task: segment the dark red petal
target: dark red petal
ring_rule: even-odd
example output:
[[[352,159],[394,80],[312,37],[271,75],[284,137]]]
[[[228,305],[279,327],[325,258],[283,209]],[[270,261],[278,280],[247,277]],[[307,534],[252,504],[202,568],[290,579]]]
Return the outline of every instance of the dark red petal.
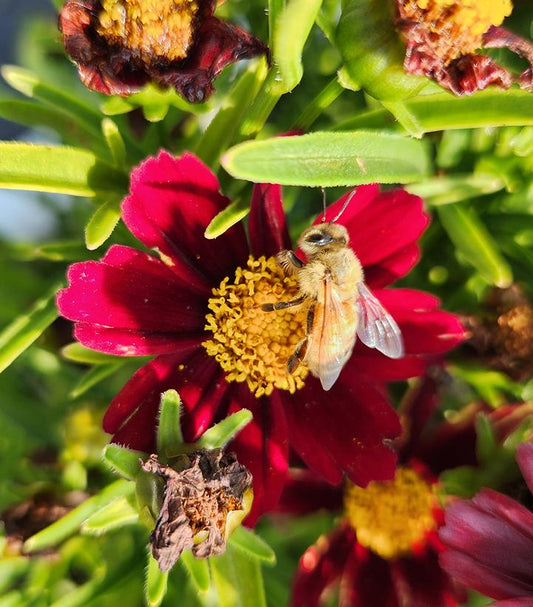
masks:
[[[477,91],[483,90],[489,86],[494,85],[506,89],[510,87],[512,83],[512,78],[509,72],[499,65],[491,58],[487,56],[470,54],[462,56],[448,64],[443,71],[442,79],[438,79],[439,84],[448,88],[457,95],[472,94]]]
[[[254,184],[248,224],[251,254],[257,257],[264,255],[268,257],[274,255],[283,249],[291,249],[291,242],[284,213],[281,195],[281,186],[276,184]]]
[[[464,584],[494,598],[501,599],[533,595],[533,572],[531,566],[531,561],[533,554],[533,514],[517,502],[508,497],[488,489],[484,489],[472,500],[458,500],[446,509],[446,524],[440,531],[440,538],[447,548],[441,555],[441,564],[448,573]]]
[[[347,227],[350,237],[350,245],[358,257],[364,268],[377,264],[395,254],[400,256],[405,248],[415,243],[421,235],[429,222],[429,218],[423,211],[422,201],[419,197],[412,195],[401,189],[397,189],[386,192],[377,193],[374,189],[374,198],[370,204],[357,205],[357,212],[347,216],[343,215],[339,222]],[[350,207],[358,198],[357,194],[348,206]]]
[[[159,402],[161,393],[172,388],[178,391],[182,400],[184,411],[182,422],[185,440],[193,441],[211,425],[220,407],[227,385],[217,362],[206,354],[202,347],[193,352],[159,356],[136,372],[115,397],[108,408],[104,417],[103,426],[105,431],[114,434],[113,442],[121,442],[135,448],[142,448],[132,441],[143,433],[142,440],[149,440],[143,435],[154,433]],[[144,415],[147,409],[151,414],[150,425],[146,425]],[[144,427],[138,428],[137,416],[143,419]]]
[[[453,592],[451,581],[439,564],[437,554],[430,552],[419,558],[402,558],[390,563],[392,582],[396,594],[398,605],[409,605],[409,607],[453,607],[458,604]]]
[[[292,396],[283,394],[291,439],[291,443],[305,463],[331,483],[338,484],[343,471],[357,484],[365,487],[371,480],[389,480],[394,476],[396,455],[383,443],[384,439],[392,439],[400,434],[401,428],[397,414],[376,386],[368,383],[359,376],[352,379],[343,372],[340,378],[329,392],[324,391],[315,378],[309,377],[304,387]]]
[[[322,509],[333,511],[340,511],[342,507],[342,490],[340,486],[333,486],[320,478],[314,473],[306,469],[290,469],[288,479],[284,487],[277,509],[277,511],[298,515],[304,515]]]
[[[294,579],[289,607],[318,607],[322,604],[320,599],[325,589],[341,576],[346,562],[355,546],[355,536],[348,526],[343,525],[336,528],[329,534],[321,537],[318,542],[308,548],[301,558]]]
[[[173,87],[191,103],[200,102],[206,99],[213,91],[213,81],[226,66],[241,59],[249,58],[262,54],[268,54],[268,49],[260,40],[237,27],[211,16],[202,20],[196,35],[196,42],[185,61],[180,64],[179,68],[162,70],[153,76],[162,84]]]
[[[490,604],[490,607],[533,607],[533,597],[520,597],[522,598],[517,598],[501,601],[497,601]]]
[[[201,332],[205,321],[206,299],[191,292],[186,284],[178,279],[161,261],[143,253],[122,247],[120,253],[129,252],[129,263],[120,265],[109,265],[106,259],[112,259],[112,255],[104,258],[102,262],[91,261],[72,264],[68,271],[69,287],[59,292],[57,299],[58,307],[62,315],[71,320],[122,329],[139,330],[143,332],[166,333]]]
[[[188,282],[191,287],[203,293],[215,286],[227,275],[233,275],[236,266],[245,264],[248,254],[244,230],[241,224],[235,225],[224,234],[213,240],[207,240],[204,236],[205,229],[216,214],[226,207],[229,201],[219,191],[219,184],[215,175],[192,154],[186,153],[177,158],[162,150],[158,156],[147,159],[131,173],[130,195],[122,202],[122,213],[124,221],[133,234],[148,247],[156,248],[172,261],[171,269]]]
[[[387,286],[407,274],[416,264],[420,257],[420,250],[419,246],[415,244],[411,244],[401,250],[394,253],[385,259],[381,260],[377,264],[365,267],[364,272],[365,281],[371,289]]]
[[[533,492],[533,443],[526,443],[518,447],[516,454],[516,458],[521,470],[523,476],[532,494]]]
[[[160,333],[126,329],[117,329],[94,324],[77,322],[75,326],[74,333],[75,339],[88,348],[118,356],[151,356],[161,354],[182,354],[199,347],[206,337],[202,332],[195,335],[180,333]]]
[[[287,424],[282,404],[276,391],[269,397],[256,398],[245,384],[237,384],[232,391],[228,415],[245,407],[253,412],[254,418],[237,436],[228,448],[236,452],[239,462],[247,467],[253,477],[254,500],[252,510],[246,519],[246,525],[253,526],[259,516],[265,512],[273,510],[277,504],[287,476],[288,460],[288,447]]]

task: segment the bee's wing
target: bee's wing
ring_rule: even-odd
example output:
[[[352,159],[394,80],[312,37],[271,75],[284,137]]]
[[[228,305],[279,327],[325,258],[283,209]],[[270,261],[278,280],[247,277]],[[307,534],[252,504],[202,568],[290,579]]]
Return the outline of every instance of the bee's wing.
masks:
[[[355,342],[357,321],[357,309],[353,301],[343,302],[331,280],[326,277],[321,286],[323,304],[315,303],[315,309],[313,323],[308,340],[308,347],[306,355],[306,363],[313,374],[319,377],[324,390],[329,390],[337,379],[344,365],[350,356]]]
[[[378,350],[387,356],[394,359],[401,358],[404,354],[404,350],[403,341],[400,329],[395,321],[378,300],[371,292],[364,282],[358,283],[358,297],[357,301],[359,309],[359,320],[357,330],[357,334],[363,343],[367,346]]]

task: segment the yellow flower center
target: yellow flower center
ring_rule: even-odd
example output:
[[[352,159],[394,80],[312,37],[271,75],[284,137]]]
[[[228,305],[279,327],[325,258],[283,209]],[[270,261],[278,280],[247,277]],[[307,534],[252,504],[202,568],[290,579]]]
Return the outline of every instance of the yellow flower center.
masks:
[[[499,26],[507,16],[511,14],[513,7],[511,0],[402,0],[406,17],[424,25],[435,38],[436,49],[440,57],[444,60],[445,64],[462,55],[472,53],[482,46],[482,35],[492,26]]]
[[[271,394],[274,388],[286,390],[293,393],[304,385],[304,380],[308,373],[307,368],[302,364],[290,375],[287,370],[287,362],[299,341],[305,336],[306,308],[302,306],[267,313],[261,309],[262,304],[295,299],[299,291],[297,279],[286,274],[273,257],[267,259],[263,256],[257,259],[250,257],[245,268],[237,268],[233,282],[227,276],[217,288],[213,289],[213,297],[209,299],[208,306],[212,313],[206,316],[206,330],[212,332],[213,336],[203,344],[209,355],[214,356],[226,373],[226,381],[247,382],[250,389],[257,397]]]
[[[430,485],[412,468],[398,468],[394,481],[372,482],[364,489],[350,483],[346,489],[344,498],[345,516],[356,532],[359,543],[386,559],[391,559],[410,554],[414,545],[423,541],[429,531],[436,528],[434,513],[437,502],[436,494]]]
[[[171,61],[183,59],[187,54],[192,43],[195,26],[194,22],[199,8],[198,0],[102,0],[102,10],[99,15],[97,30],[110,44],[117,44],[133,52],[147,66],[160,59]]]

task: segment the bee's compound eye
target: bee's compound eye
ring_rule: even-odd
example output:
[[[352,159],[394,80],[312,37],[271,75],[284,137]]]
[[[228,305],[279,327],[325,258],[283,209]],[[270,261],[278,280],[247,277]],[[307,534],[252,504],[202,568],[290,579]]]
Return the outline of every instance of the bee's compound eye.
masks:
[[[322,232],[313,232],[306,237],[306,242],[317,245],[324,245],[330,243],[333,239],[329,234]]]

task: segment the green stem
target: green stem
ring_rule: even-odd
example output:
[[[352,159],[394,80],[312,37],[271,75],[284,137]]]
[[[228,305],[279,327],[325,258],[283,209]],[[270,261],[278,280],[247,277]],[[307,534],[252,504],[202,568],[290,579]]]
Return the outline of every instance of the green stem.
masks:
[[[261,130],[283,93],[278,81],[279,75],[275,65],[270,71],[259,92],[253,103],[246,113],[240,128],[239,134],[240,138],[250,138],[255,136]]]
[[[302,112],[296,120],[291,129],[307,131],[325,109],[331,105],[340,95],[345,89],[340,85],[336,75],[318,94]]]

